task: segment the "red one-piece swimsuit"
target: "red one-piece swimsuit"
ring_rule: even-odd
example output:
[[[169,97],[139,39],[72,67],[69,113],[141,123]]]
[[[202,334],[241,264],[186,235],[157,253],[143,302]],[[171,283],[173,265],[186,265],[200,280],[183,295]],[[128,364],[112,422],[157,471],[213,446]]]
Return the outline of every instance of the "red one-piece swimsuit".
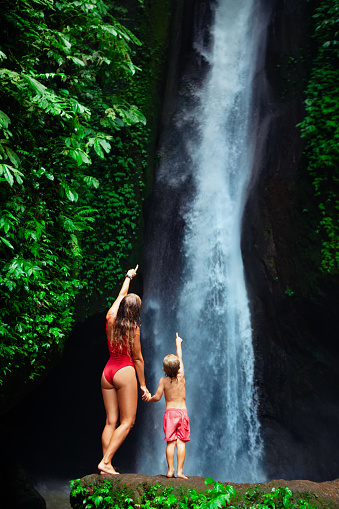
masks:
[[[108,346],[110,357],[104,369],[104,375],[107,381],[114,386],[113,379],[117,371],[123,368],[123,367],[130,366],[134,367],[134,363],[132,358],[128,353],[127,343],[124,343],[120,351],[120,345],[112,344],[108,337],[107,331],[107,327],[108,319],[106,325],[106,333],[108,342]]]

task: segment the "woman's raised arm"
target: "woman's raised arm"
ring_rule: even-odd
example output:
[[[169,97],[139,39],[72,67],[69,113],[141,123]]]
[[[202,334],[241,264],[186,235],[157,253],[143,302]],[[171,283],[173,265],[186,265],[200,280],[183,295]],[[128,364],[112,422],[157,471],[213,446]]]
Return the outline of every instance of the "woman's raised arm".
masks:
[[[131,279],[136,276],[137,271],[138,269],[138,265],[133,269],[129,269],[125,277],[125,279],[122,286],[118,296],[108,311],[106,316],[106,320],[113,316],[115,318],[117,314],[118,309],[122,299],[128,294],[129,287]]]

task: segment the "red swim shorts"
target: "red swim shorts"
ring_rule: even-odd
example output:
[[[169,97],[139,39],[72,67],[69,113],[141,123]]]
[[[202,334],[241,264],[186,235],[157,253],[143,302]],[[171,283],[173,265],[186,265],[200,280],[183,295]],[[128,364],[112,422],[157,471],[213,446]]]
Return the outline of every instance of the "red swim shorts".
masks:
[[[190,441],[190,426],[188,414],[186,409],[171,408],[166,410],[164,415],[163,422],[163,427],[165,435],[165,441],[170,442],[179,439],[184,442]]]

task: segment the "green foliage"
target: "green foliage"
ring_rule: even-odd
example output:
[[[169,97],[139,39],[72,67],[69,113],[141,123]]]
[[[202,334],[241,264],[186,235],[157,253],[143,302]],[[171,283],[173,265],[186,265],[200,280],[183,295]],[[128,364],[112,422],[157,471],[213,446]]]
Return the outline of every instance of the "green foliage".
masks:
[[[95,166],[94,173],[100,181],[101,185],[97,193],[89,189],[84,195],[85,203],[95,208],[95,229],[83,235],[82,246],[84,255],[80,273],[85,283],[81,308],[90,313],[102,310],[102,306],[110,306],[114,297],[114,291],[121,283],[126,267],[126,259],[131,256],[133,245],[133,252],[140,251],[140,234],[142,227],[142,200],[151,190],[152,169],[154,154],[159,91],[164,63],[164,51],[166,47],[171,10],[171,1],[165,1],[148,3],[141,1],[127,12],[119,11],[123,23],[134,27],[144,45],[136,48],[136,59],[142,68],[124,87],[124,97],[129,104],[135,101],[147,117],[147,130],[142,121],[125,130],[120,132],[108,157]]]
[[[260,483],[253,488],[247,490],[244,497],[240,499],[238,496],[235,505],[236,509],[314,509],[319,508],[328,509],[333,506],[326,504],[315,494],[303,493],[303,498],[300,498],[300,493],[296,492],[294,495],[288,487],[273,487],[269,493],[263,490]]]
[[[115,139],[115,147],[103,163],[95,166],[95,173],[101,184],[98,190],[87,188],[83,194],[83,202],[97,209],[94,215],[96,228],[84,235],[82,243],[84,257],[81,266],[81,273],[85,286],[83,293],[87,312],[91,312],[92,302],[96,295],[100,295],[102,303],[109,307],[112,303],[113,296],[112,291],[116,285],[120,284],[126,269],[124,261],[131,253],[133,245],[135,248],[140,229],[140,225],[143,182],[143,171],[146,159],[138,162],[137,156],[142,157],[147,150],[142,146],[147,144],[147,131],[135,125]]]
[[[236,493],[234,487],[216,482],[210,478],[205,479],[205,487],[213,483],[213,488],[206,488],[205,492],[200,496],[200,503],[198,504],[199,508],[204,509],[220,509],[223,507],[231,507],[230,501],[232,496],[233,498]]]
[[[61,1],[47,0],[5,0],[2,4],[2,32],[0,36],[0,132],[0,196],[1,200],[0,233],[0,294],[1,304],[0,317],[1,351],[0,384],[11,380],[10,373],[18,372],[31,379],[42,372],[51,357],[59,351],[72,326],[74,298],[86,282],[81,280],[80,265],[83,261],[82,239],[92,228],[99,211],[94,206],[101,201],[95,193],[104,192],[100,180],[101,162],[121,144],[121,128],[145,123],[145,118],[135,105],[129,103],[123,88],[137,70],[131,59],[133,45],[140,45],[139,40],[114,17],[113,6],[100,0]],[[118,201],[132,192],[128,185],[138,187],[139,179],[129,185],[129,175],[121,193],[119,180],[114,191]],[[108,158],[102,170],[109,181],[117,169]],[[129,222],[136,221],[134,212]],[[123,207],[131,205],[127,199]]]
[[[99,484],[94,484],[88,488],[82,486],[79,479],[70,481],[71,491],[71,497],[75,500],[79,500],[79,504],[85,509],[99,508],[100,509],[112,508],[117,509],[128,509],[132,508],[131,503],[134,502],[127,491],[116,491],[112,492],[112,487],[115,485],[105,479],[104,482]]]
[[[305,102],[306,116],[304,120],[300,125],[302,135],[306,141],[305,153],[308,161],[308,167],[313,179],[316,200],[319,208],[319,224],[317,232],[322,244],[322,270],[333,274],[338,272],[339,266],[339,41],[338,37],[339,29],[339,0],[324,0],[314,14],[315,24],[314,41],[317,49],[317,53],[313,65],[312,75],[306,93],[307,97]]]
[[[207,478],[204,485],[213,484],[213,489],[206,489],[204,493],[199,494],[193,489],[189,489],[179,497],[175,496],[171,487],[164,487],[159,484],[153,486],[143,485],[143,493],[140,500],[134,500],[129,491],[119,486],[119,481],[112,483],[106,480],[102,483],[94,483],[89,486],[83,486],[80,479],[70,481],[71,489],[71,496],[74,507],[82,507],[85,509],[97,508],[102,509],[117,508],[124,509],[212,509],[226,507],[231,507],[229,499],[235,495],[235,489],[231,486],[226,486]]]
[[[261,496],[262,501],[254,503],[252,506],[253,509],[286,509],[296,507],[295,504],[291,505],[290,500],[292,493],[289,488],[285,487],[286,488],[273,488],[271,492]],[[303,505],[299,507],[304,507]]]
[[[260,489],[260,485],[256,485],[254,490],[249,490],[243,495],[238,495],[233,486],[225,485],[208,478],[205,482],[206,490],[199,494],[192,488],[185,490],[181,487],[180,493],[178,487],[175,495],[172,487],[165,487],[158,484],[154,486],[142,485],[143,490],[141,497],[132,496],[131,491],[121,486],[119,480],[113,482],[106,480],[83,485],[81,479],[71,480],[71,491],[72,507],[87,509],[175,509],[219,509],[223,508],[238,509],[312,509],[320,506],[311,504],[305,498],[316,500],[317,496],[311,496],[307,494],[301,499],[298,494],[294,495],[288,487],[280,488],[274,488],[268,493]],[[213,484],[212,488],[206,487]]]

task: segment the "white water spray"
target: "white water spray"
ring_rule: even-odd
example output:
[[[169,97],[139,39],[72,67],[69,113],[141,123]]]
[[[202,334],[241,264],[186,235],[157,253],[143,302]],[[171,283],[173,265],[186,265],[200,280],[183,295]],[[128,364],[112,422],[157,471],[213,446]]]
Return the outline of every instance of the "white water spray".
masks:
[[[253,163],[253,147],[251,134],[252,88],[258,43],[253,0],[219,0],[215,6],[211,48],[204,56],[210,64],[210,70],[201,89],[195,92],[195,108],[183,114],[182,124],[186,129],[189,116],[197,128],[185,148],[191,161],[192,187],[196,190],[193,202],[185,205],[185,229],[183,247],[185,260],[181,277],[182,283],[177,300],[171,349],[167,351],[161,348],[162,338],[166,329],[166,311],[158,309],[166,305],[166,300],[161,301],[154,291],[145,292],[145,312],[152,313],[153,333],[156,339],[153,365],[160,379],[163,355],[173,352],[176,330],[184,338],[183,346],[187,393],[187,405],[190,417],[192,442],[187,445],[185,468],[186,475],[210,476],[217,480],[239,482],[258,482],[264,480],[261,464],[262,447],[254,381],[254,360],[250,314],[245,284],[240,246],[241,223],[246,190]],[[161,423],[163,407],[153,410],[154,423],[152,431],[159,440],[154,447],[149,442],[143,447],[141,468],[150,473],[159,473],[166,469]],[[181,176],[164,165],[159,171],[158,181],[175,187]]]

